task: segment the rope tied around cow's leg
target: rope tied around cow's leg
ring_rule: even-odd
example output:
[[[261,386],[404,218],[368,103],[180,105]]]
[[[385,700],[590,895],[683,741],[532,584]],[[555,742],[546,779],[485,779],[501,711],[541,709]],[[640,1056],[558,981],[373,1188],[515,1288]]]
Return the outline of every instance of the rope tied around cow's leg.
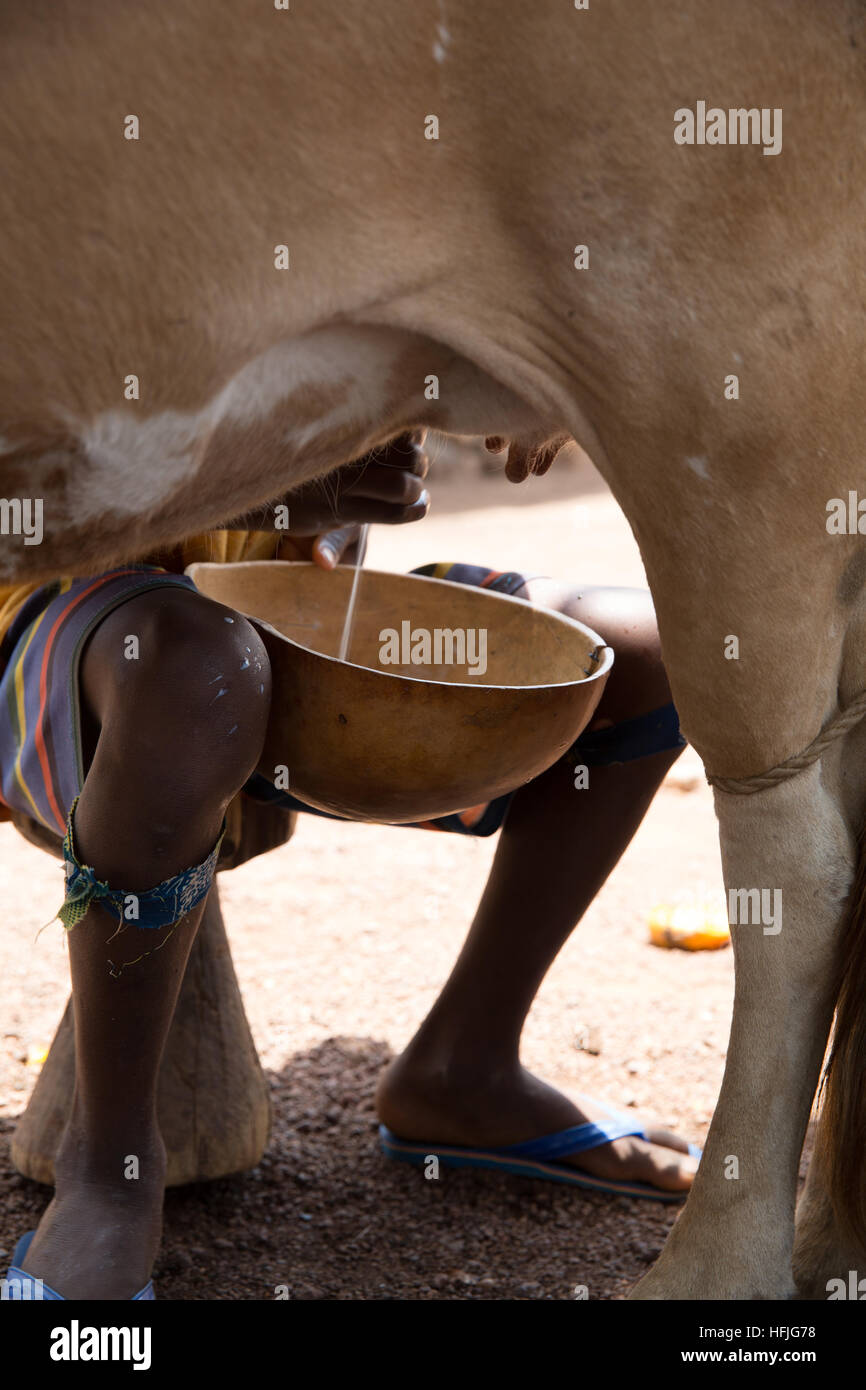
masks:
[[[864,691],[822,729],[813,741],[803,750],[764,772],[746,778],[728,778],[706,773],[706,781],[715,789],[734,794],[751,794],[775,786],[812,766],[834,742],[858,724],[866,715],[866,691]]]

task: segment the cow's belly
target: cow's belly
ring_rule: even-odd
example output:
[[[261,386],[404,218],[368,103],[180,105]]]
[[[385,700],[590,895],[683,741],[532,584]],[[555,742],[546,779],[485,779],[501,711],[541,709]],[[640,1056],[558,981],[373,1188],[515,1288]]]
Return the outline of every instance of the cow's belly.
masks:
[[[550,426],[524,398],[457,351],[422,335],[392,327],[340,324],[278,344],[247,362],[216,395],[197,410],[148,413],[139,406],[107,409],[79,427],[45,439],[10,436],[0,457],[4,494],[43,498],[43,537],[38,547],[10,535],[0,555],[0,576],[81,573],[134,557],[190,534],[216,526],[354,458],[408,428],[424,425],[450,432],[542,438]]]

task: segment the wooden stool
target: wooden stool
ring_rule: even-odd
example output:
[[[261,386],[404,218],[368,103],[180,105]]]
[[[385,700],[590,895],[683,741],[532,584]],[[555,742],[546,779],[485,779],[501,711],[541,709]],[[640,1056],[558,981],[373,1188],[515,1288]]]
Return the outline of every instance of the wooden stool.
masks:
[[[269,1136],[270,1118],[269,1092],[250,1031],[230,953],[215,882],[191,954],[167,1042],[158,1082],[158,1117],[167,1152],[167,1186],[224,1177],[255,1166],[261,1158]],[[16,1127],[11,1148],[13,1163],[22,1175],[46,1184],[54,1184],[54,1158],[72,1104],[75,1064],[72,1002],[70,998],[27,1108]]]

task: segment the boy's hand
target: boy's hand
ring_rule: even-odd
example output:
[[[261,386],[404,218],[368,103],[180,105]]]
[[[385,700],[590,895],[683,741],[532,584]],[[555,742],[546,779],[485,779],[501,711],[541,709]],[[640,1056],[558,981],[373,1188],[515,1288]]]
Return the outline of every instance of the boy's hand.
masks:
[[[312,536],[351,523],[374,522],[388,524],[401,524],[419,519],[427,513],[429,497],[422,483],[429,469],[429,461],[423,449],[424,435],[417,437],[404,435],[359,461],[344,466],[331,474],[300,487],[286,497],[289,510],[288,534],[292,536]]]
[[[423,448],[426,430],[401,436],[357,462],[351,463],[286,495],[283,500],[288,509],[288,525],[280,554],[282,558],[312,559],[325,568],[332,568],[343,559],[349,560],[362,523],[402,524],[423,518],[429,508],[429,495],[423,485],[430,464]],[[267,529],[272,513],[270,506],[267,510],[230,522],[230,529]]]

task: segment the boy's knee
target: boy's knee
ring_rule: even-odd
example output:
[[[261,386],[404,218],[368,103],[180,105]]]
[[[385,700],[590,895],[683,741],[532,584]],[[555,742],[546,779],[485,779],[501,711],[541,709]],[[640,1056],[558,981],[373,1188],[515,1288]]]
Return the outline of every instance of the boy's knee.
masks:
[[[604,696],[607,716],[616,722],[632,718],[669,704],[672,697],[662,657],[659,638],[654,619],[646,625],[641,624],[622,633],[618,642],[616,636],[608,638],[615,651],[615,661]]]
[[[614,648],[615,660],[599,709],[599,715],[612,722],[619,722],[664,706],[670,702],[671,694],[661,654],[661,646],[652,598],[649,591],[635,588],[601,587],[586,590],[579,597],[566,590],[553,605],[559,611],[583,621],[602,636],[604,641]]]
[[[115,736],[128,757],[153,758],[155,768],[181,767],[202,790],[244,781],[256,764],[264,738],[270,702],[270,669],[266,650],[258,632],[246,618],[193,592],[166,588],[138,596],[109,614],[94,634],[82,664],[83,696],[110,741]]]

